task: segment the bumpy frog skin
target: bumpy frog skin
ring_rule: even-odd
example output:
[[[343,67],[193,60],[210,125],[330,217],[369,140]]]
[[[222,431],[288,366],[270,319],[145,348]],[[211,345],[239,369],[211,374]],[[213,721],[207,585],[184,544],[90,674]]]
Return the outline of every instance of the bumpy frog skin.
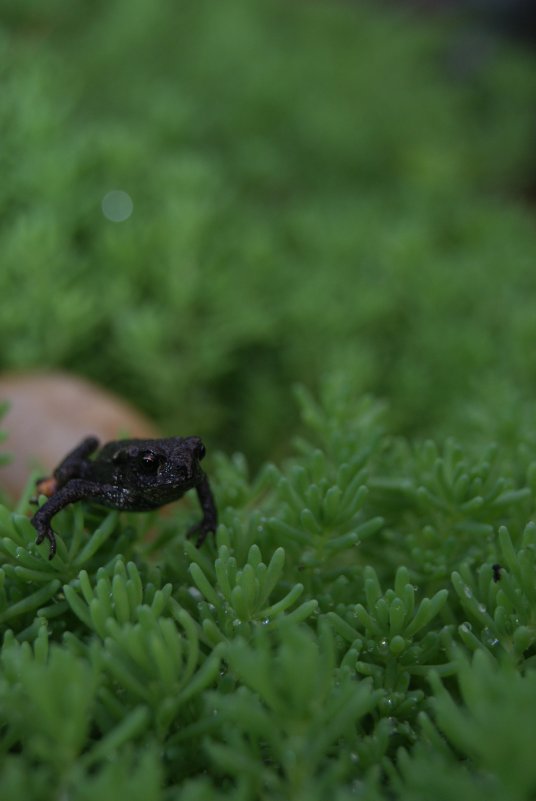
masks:
[[[96,437],[87,437],[63,459],[51,476],[38,481],[36,485],[39,493],[47,495],[48,499],[30,520],[37,531],[37,545],[48,539],[50,547],[49,560],[56,554],[56,539],[50,524],[53,517],[67,505],[82,500],[119,510],[134,511],[148,511],[179,499],[189,490],[195,488],[203,514],[202,520],[188,531],[188,536],[197,534],[196,546],[201,546],[209,533],[214,533],[217,525],[217,511],[208,480],[200,465],[205,453],[205,447],[198,436],[158,439],[134,439],[109,442],[100,449],[94,458],[89,458],[100,446]]]

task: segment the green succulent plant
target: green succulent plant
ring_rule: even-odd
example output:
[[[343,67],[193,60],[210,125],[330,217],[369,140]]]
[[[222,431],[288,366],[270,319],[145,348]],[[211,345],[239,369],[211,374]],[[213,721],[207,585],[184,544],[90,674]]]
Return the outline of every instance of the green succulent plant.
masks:
[[[5,0],[0,23],[2,178],[0,185],[0,370],[61,368],[84,374],[136,402],[171,434],[202,433],[221,525],[199,550],[185,537],[194,511],[186,499],[164,515],[117,513],[75,503],[53,518],[59,548],[52,562],[29,520],[32,479],[16,504],[0,505],[0,784],[2,799],[43,801],[132,798],[153,801],[460,801],[533,801],[536,789],[532,743],[535,695],[536,624],[535,233],[530,199],[534,181],[534,55],[459,22],[366,3],[289,3],[284,0],[182,0],[174,4],[135,1],[21,3]],[[112,191],[124,191],[132,203],[114,211]]]

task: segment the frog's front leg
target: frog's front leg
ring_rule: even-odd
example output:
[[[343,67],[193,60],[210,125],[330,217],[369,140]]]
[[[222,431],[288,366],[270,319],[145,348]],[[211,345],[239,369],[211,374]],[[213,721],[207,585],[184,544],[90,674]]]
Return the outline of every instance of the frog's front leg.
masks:
[[[38,533],[36,544],[41,544],[45,538],[48,539],[50,548],[49,559],[53,558],[56,552],[56,540],[55,535],[50,525],[51,519],[62,509],[72,503],[86,499],[92,499],[107,506],[122,508],[127,503],[128,491],[117,486],[102,484],[82,479],[72,479],[54,493],[35,514],[30,521]]]
[[[187,534],[187,538],[197,534],[196,547],[200,548],[209,533],[215,533],[218,524],[217,515],[217,511],[214,498],[207,478],[204,473],[202,478],[196,486],[196,490],[203,514],[201,521],[190,528]]]

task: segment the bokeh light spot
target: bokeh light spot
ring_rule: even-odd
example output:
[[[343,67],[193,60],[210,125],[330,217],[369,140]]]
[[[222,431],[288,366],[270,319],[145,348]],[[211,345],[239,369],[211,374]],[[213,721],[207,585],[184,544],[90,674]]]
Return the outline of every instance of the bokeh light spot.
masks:
[[[101,205],[104,216],[111,221],[116,222],[121,222],[126,220],[131,216],[133,209],[133,202],[129,194],[122,190],[112,190],[103,197]]]

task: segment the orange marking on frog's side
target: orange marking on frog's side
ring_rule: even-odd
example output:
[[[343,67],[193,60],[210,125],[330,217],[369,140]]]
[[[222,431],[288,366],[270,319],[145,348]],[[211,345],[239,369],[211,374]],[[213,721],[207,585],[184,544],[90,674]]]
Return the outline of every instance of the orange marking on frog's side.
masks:
[[[57,480],[53,477],[48,477],[43,479],[36,484],[36,488],[38,493],[47,496],[45,497],[50,497],[56,493],[57,487]]]

